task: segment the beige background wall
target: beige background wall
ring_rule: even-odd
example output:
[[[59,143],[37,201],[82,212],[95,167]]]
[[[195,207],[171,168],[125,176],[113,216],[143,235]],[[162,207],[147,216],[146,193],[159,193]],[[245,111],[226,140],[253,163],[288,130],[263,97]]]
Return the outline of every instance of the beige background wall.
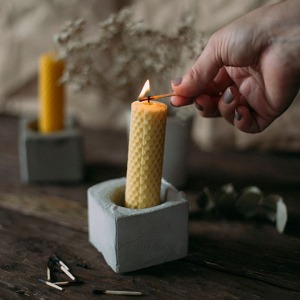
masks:
[[[38,58],[40,54],[53,49],[52,36],[61,29],[64,22],[82,17],[88,21],[88,34],[92,35],[97,29],[97,22],[107,18],[110,13],[118,11],[123,5],[133,1],[90,0],[86,1],[74,0],[28,0],[24,1],[16,0],[0,0],[0,34],[1,38],[0,49],[0,110],[14,114],[37,113],[38,109],[37,92],[37,78]],[[195,17],[199,31],[205,31],[208,35],[230,21],[259,6],[268,4],[277,1],[239,0],[188,0],[184,1],[176,0],[135,0],[135,14],[138,19],[142,19],[152,28],[171,32],[183,16],[190,14]],[[204,119],[196,116],[193,134],[194,140],[204,149],[221,149],[225,147],[244,149],[253,148],[291,151],[299,151],[300,147],[300,117],[300,103],[299,96],[289,110],[263,133],[255,135],[244,134],[238,131],[221,119]],[[109,126],[121,128],[125,126],[125,112],[130,106],[113,102],[112,95],[108,95],[107,99],[99,99],[98,95],[88,91],[76,93],[72,89],[68,93],[68,109],[77,115],[81,122],[87,126],[102,127]],[[186,70],[178,70],[170,75],[170,80],[181,75]]]

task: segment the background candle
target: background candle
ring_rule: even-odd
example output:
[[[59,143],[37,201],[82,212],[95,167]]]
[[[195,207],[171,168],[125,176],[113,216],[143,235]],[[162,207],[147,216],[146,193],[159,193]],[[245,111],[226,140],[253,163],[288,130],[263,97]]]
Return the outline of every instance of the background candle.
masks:
[[[131,106],[131,116],[129,142],[128,157],[126,186],[125,197],[125,206],[131,208],[145,208],[154,206],[160,204],[160,192],[162,173],[163,157],[165,133],[167,110],[167,105],[157,102],[144,102],[134,101]]]
[[[54,53],[45,54],[40,57],[39,68],[39,91],[40,107],[39,130],[43,133],[48,133],[56,131],[63,129],[64,125],[64,85],[59,82],[63,74],[64,66],[64,62],[57,59]]]

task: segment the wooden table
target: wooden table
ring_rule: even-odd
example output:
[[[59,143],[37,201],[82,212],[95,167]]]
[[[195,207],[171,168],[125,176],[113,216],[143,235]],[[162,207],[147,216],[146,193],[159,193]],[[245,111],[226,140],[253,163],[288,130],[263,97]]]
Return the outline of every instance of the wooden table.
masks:
[[[25,184],[20,181],[18,155],[18,118],[1,115],[0,120],[0,275],[0,299],[98,299],[129,299],[125,296],[92,295],[93,289],[135,290],[144,292],[143,299],[300,299],[300,241],[299,237],[300,225],[300,154],[266,154],[251,152],[222,152],[204,153],[192,145],[188,159],[189,167],[189,181],[183,189],[187,194],[190,202],[189,243],[189,252],[186,258],[126,274],[115,274],[105,262],[102,256],[88,241],[87,214],[87,188],[96,183],[109,179],[125,176],[126,170],[127,146],[126,134],[122,132],[83,129],[85,143],[86,179],[80,184]],[[289,220],[284,234],[277,233],[274,224],[258,219],[227,218],[223,215],[203,213],[196,204],[197,196],[205,185],[214,188],[231,181],[238,189],[249,185],[257,185],[266,193],[278,193],[283,197],[289,211]],[[68,264],[73,274],[85,282],[83,285],[66,287],[64,291],[58,291],[37,280],[46,277],[46,266],[49,258],[53,253],[57,254],[62,260]]]

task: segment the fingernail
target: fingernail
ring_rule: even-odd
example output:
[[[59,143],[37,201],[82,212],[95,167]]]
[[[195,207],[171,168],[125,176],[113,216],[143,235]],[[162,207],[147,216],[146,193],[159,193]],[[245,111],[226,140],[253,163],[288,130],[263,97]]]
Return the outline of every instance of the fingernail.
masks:
[[[242,119],[242,115],[236,110],[235,111],[235,118],[238,122],[239,121]]]
[[[229,104],[233,101],[234,97],[233,92],[232,94],[231,88],[228,88],[225,92],[223,98],[224,103]]]
[[[177,78],[172,80],[171,81],[174,86],[179,86],[180,85],[182,81],[182,77]]]
[[[176,107],[172,102],[172,100],[170,100],[169,103],[172,107]]]
[[[204,110],[203,106],[199,104],[194,100],[194,104],[197,110],[202,111]]]

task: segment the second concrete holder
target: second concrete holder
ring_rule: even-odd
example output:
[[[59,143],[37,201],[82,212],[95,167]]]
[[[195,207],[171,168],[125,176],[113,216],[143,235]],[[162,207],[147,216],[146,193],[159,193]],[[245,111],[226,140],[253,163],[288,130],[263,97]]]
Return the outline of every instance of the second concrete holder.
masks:
[[[20,162],[21,180],[27,182],[76,182],[81,180],[84,174],[83,165],[82,134],[74,118],[69,117],[66,121],[66,128],[56,132],[48,134],[42,134],[38,131],[36,118],[24,118],[21,120],[19,137],[19,152]]]
[[[143,209],[130,209],[124,207],[124,199],[126,178],[121,178],[100,183],[91,187],[88,191],[88,211],[89,239],[92,244],[101,252],[109,266],[117,273],[129,272],[185,257],[188,250],[188,202],[185,197],[184,193],[177,190],[170,184],[163,180],[161,186],[161,204],[154,207]]]

